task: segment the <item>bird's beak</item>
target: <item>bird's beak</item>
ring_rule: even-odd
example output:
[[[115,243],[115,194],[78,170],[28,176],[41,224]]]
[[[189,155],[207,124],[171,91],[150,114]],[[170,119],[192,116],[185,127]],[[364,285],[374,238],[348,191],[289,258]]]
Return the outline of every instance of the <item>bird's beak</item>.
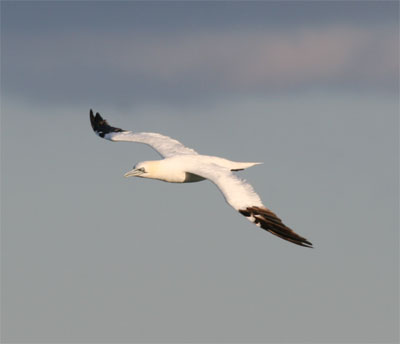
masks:
[[[144,173],[143,170],[139,169],[131,169],[133,170],[129,171],[128,172],[124,174],[124,177],[138,176]]]

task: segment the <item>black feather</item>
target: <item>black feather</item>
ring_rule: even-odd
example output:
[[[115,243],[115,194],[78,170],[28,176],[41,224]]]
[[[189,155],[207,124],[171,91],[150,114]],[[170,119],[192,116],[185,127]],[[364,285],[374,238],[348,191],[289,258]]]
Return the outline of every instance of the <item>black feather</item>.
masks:
[[[90,109],[90,119],[91,125],[93,129],[100,137],[104,138],[105,135],[112,132],[123,132],[124,130],[114,127],[110,126],[106,120],[102,118],[100,114],[98,112],[94,117],[92,109]]]
[[[238,210],[241,214],[247,217],[252,216],[254,217],[254,223],[259,225],[263,229],[283,239],[298,245],[300,246],[312,248],[312,243],[305,238],[301,236],[296,233],[291,229],[285,225],[283,223],[279,217],[267,208],[253,207],[248,207],[245,209]]]

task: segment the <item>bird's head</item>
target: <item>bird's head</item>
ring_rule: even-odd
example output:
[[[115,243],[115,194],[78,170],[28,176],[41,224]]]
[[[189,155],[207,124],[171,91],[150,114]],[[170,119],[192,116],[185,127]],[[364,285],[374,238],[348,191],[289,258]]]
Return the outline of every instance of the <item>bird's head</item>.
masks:
[[[132,170],[131,170],[124,174],[125,177],[130,177],[132,176],[144,178],[152,178],[155,171],[157,162],[155,161],[144,161],[146,162],[141,162],[135,165]]]

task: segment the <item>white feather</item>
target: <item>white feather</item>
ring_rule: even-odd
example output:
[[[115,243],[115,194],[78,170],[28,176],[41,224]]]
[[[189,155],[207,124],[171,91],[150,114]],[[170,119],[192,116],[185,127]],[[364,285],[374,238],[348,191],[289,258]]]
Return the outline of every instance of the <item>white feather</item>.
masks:
[[[195,155],[198,153],[194,150],[186,147],[178,141],[167,136],[162,135],[157,133],[134,133],[131,131],[124,131],[120,132],[113,132],[107,134],[103,137],[112,141],[123,141],[143,143],[149,145],[154,149],[163,157],[167,158],[178,154],[183,155]]]

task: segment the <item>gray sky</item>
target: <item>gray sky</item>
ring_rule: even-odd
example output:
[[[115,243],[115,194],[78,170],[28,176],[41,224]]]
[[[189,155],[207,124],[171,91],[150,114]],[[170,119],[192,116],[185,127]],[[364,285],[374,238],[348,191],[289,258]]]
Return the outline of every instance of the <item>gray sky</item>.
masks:
[[[398,341],[398,127],[398,2],[2,2],[1,7],[1,132],[2,342],[19,342],[394,342]],[[150,148],[136,144],[113,143],[98,139],[91,131],[88,115],[89,107],[103,114],[112,124],[130,130],[162,132],[203,153],[237,160],[265,162],[240,174],[254,186],[264,201],[285,223],[314,243],[314,250],[297,247],[256,228],[225,204],[218,190],[209,182],[180,185],[122,177],[136,162],[159,158]]]
[[[285,94],[317,90],[351,92],[371,91],[392,92],[397,91],[398,20],[397,2],[325,2],[253,2],[248,4],[243,2],[116,2],[77,2],[2,2],[2,62],[8,67],[3,69],[3,91],[7,94],[23,94],[27,99],[66,106],[73,100],[82,104],[112,105],[128,108],[134,104],[158,101],[182,104],[183,101],[193,103],[209,100],[217,101],[229,96],[270,95],[277,92]]]

